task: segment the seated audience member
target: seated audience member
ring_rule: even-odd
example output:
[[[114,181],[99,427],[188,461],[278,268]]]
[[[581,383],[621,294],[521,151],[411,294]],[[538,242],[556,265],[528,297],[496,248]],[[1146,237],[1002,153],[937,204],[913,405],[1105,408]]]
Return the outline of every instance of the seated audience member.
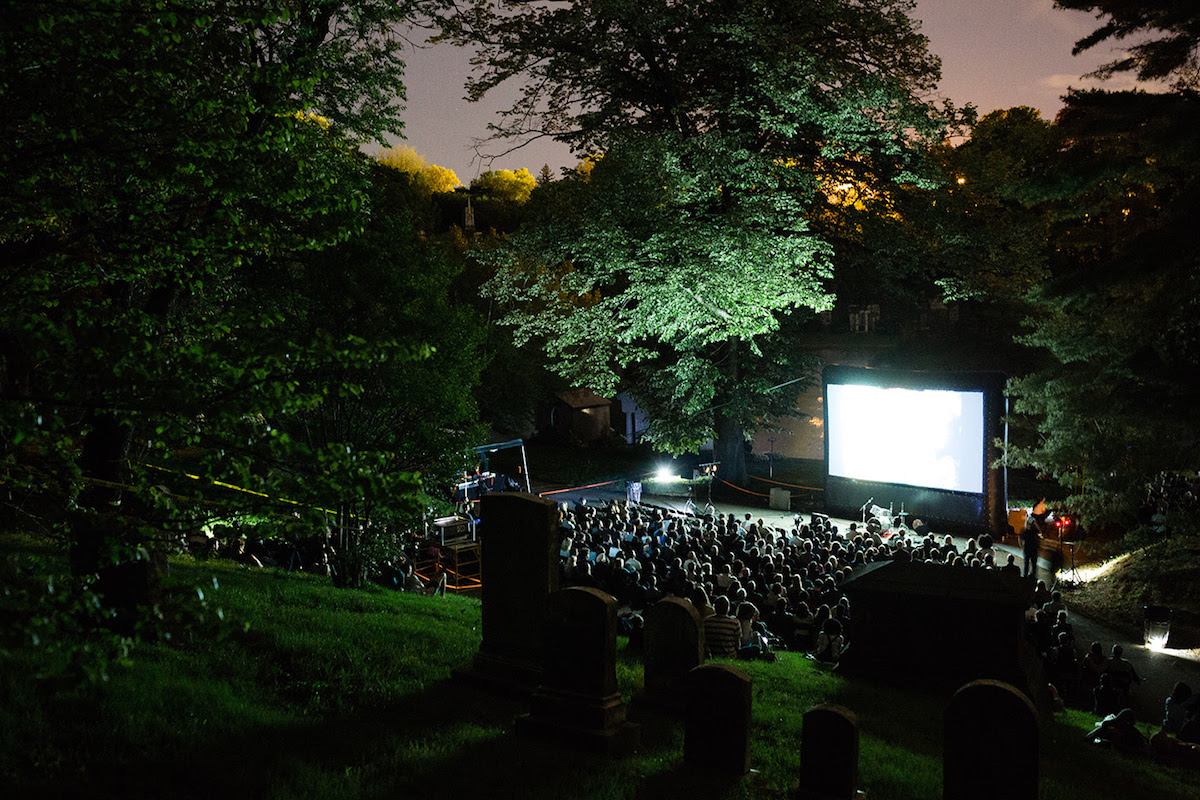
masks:
[[[1165,730],[1161,730],[1150,737],[1150,748],[1157,760],[1169,766],[1200,768],[1200,744],[1186,742],[1170,736]]]
[[[1164,715],[1161,727],[1164,732],[1174,735],[1178,734],[1183,725],[1186,714],[1185,704],[1193,696],[1189,685],[1183,682],[1177,682],[1170,696],[1166,697]]]
[[[813,657],[820,662],[831,664],[836,664],[846,649],[846,643],[842,633],[841,623],[835,618],[830,618],[824,625],[818,637]]]
[[[810,651],[816,646],[817,638],[824,629],[825,623],[832,617],[831,610],[828,605],[822,604],[816,608],[812,625],[812,638],[808,648]]]
[[[1051,592],[1051,600],[1042,607],[1047,613],[1051,620],[1056,620],[1059,613],[1066,611],[1066,606],[1064,602],[1060,591],[1055,590]]]
[[[1193,694],[1191,700],[1185,702],[1184,707],[1185,711],[1184,719],[1176,738],[1180,741],[1185,742],[1200,744],[1200,703],[1195,702],[1200,695]]]
[[[1105,716],[1085,737],[1096,743],[1111,746],[1128,753],[1149,754],[1149,741],[1136,727],[1133,709],[1125,708],[1118,712]]]
[[[1127,705],[1129,692],[1133,684],[1140,683],[1141,679],[1134,668],[1131,662],[1123,658],[1123,647],[1118,644],[1114,644],[1111,651],[1111,656],[1105,671],[1110,677],[1112,685],[1121,696],[1123,705]]]
[[[1052,625],[1046,613],[1039,609],[1034,612],[1034,617],[1027,627],[1028,638],[1037,652],[1043,659],[1047,658],[1051,649],[1055,643],[1052,637]]]
[[[1122,694],[1112,685],[1112,673],[1104,672],[1100,677],[1099,683],[1093,691],[1093,704],[1092,713],[1098,716],[1113,715],[1122,708]]]
[[[728,598],[722,595],[718,595],[713,602],[714,614],[704,619],[703,623],[706,647],[712,657],[731,657],[736,655],[741,635],[741,628],[737,619],[729,615],[730,606]]]
[[[1097,642],[1092,642],[1087,653],[1081,661],[1079,686],[1081,693],[1085,693],[1090,702],[1093,691],[1099,684],[1100,678],[1107,666],[1107,659],[1103,653],[1101,644]]]
[[[779,638],[786,649],[793,649],[795,626],[795,619],[791,609],[791,604],[786,596],[779,599],[770,613],[766,621],[768,628]]]
[[[749,602],[743,602],[737,608],[737,620],[739,624],[739,640],[737,652],[739,657],[749,659],[762,658],[774,661],[774,656],[770,649],[767,637],[758,624],[760,619],[758,610],[754,604]]]
[[[713,615],[715,611],[714,607],[710,604],[708,592],[701,586],[695,586],[691,591],[689,595],[689,599],[699,614],[702,620]]]
[[[1015,555],[1011,554],[1008,554],[1004,565],[1000,569],[1000,573],[1020,577],[1021,568],[1015,564]]]
[[[1080,665],[1076,655],[1073,641],[1068,633],[1063,632],[1058,634],[1058,644],[1054,650],[1051,671],[1056,686],[1063,698],[1074,698],[1078,687]]]
[[[1039,609],[1052,600],[1052,596],[1047,588],[1044,580],[1037,580],[1033,595],[1033,606]]]
[[[1068,621],[1066,610],[1057,612],[1057,617],[1051,632],[1054,641],[1058,642],[1063,634],[1067,635],[1072,645],[1074,644],[1074,633],[1073,628]]]
[[[631,611],[618,616],[617,634],[628,637],[628,647],[637,650],[641,649],[644,639],[643,635],[644,629],[644,617],[639,613]]]
[[[791,649],[807,653],[811,648],[814,637],[814,631],[815,617],[806,602],[800,601],[796,604],[793,614],[793,628]]]

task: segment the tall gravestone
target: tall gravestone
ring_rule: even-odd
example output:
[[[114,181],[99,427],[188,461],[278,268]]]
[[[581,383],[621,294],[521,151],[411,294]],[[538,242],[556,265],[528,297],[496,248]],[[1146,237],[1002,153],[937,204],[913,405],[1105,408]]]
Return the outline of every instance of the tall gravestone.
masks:
[[[478,653],[469,665],[457,671],[455,675],[504,692],[528,693],[540,682],[543,668],[544,634],[548,598],[559,586],[558,506],[550,500],[524,493],[494,493],[483,496],[481,520],[482,640]]]
[[[687,678],[687,690],[690,696],[685,718],[684,761],[689,767],[713,774],[733,777],[746,775],[750,770],[750,738],[752,707],[752,679],[743,671],[725,664],[708,664],[692,669]]]
[[[668,596],[646,610],[643,635],[644,687],[643,701],[682,714],[686,705],[687,694],[685,682],[689,672],[704,663],[704,639],[700,615],[690,601]]]
[[[966,684],[954,694],[945,713],[944,728],[943,800],[1035,800],[1038,796],[1038,766],[1039,733],[1037,712],[1028,697],[1009,684],[993,680],[978,680]],[[991,754],[1003,753],[1003,763],[999,768]]]
[[[549,599],[545,632],[545,667],[541,683],[531,697],[531,712],[518,719],[518,732],[545,736],[606,753],[630,752],[639,743],[639,727],[626,721],[626,707],[616,687],[616,599],[595,588],[573,587],[555,593]]]
[[[797,798],[801,800],[851,800],[859,795],[858,786],[859,734],[857,719],[853,712],[839,705],[822,704],[812,707],[803,717],[800,756],[800,776]]]

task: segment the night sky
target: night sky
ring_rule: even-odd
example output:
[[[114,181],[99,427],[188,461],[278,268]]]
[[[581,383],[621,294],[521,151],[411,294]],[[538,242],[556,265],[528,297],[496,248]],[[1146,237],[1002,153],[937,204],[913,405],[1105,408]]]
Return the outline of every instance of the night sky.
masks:
[[[941,93],[958,104],[974,103],[981,113],[1024,104],[1038,109],[1049,119],[1061,108],[1060,96],[1070,87],[1099,86],[1098,82],[1080,77],[1115,57],[1113,48],[1107,43],[1079,56],[1071,56],[1072,44],[1098,26],[1089,14],[1053,9],[1053,0],[918,0],[916,16],[923,21],[922,30],[931,39],[931,50],[943,59]],[[408,55],[406,142],[429,161],[452,169],[465,184],[483,170],[528,168],[534,174],[546,163],[557,173],[559,167],[573,165],[577,160],[562,145],[539,142],[488,163],[481,163],[472,150],[472,141],[487,136],[486,125],[505,104],[501,89],[475,105],[462,100],[464,83],[469,73],[468,53],[446,44],[431,48],[412,50]],[[1129,78],[1105,83],[1112,89],[1130,88]],[[495,143],[484,146],[484,153],[498,153],[502,146]]]

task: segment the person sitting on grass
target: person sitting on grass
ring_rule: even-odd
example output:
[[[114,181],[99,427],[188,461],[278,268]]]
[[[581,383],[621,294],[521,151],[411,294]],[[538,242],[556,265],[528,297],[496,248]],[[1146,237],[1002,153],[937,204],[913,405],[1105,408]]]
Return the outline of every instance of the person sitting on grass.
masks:
[[[1095,641],[1090,644],[1088,652],[1081,661],[1079,686],[1080,692],[1086,694],[1088,703],[1090,702],[1094,691],[1100,682],[1100,678],[1107,666],[1107,658],[1104,654],[1100,642]]]
[[[1169,734],[1178,734],[1184,723],[1186,712],[1186,703],[1192,696],[1192,692],[1188,684],[1181,681],[1176,683],[1171,694],[1165,701],[1164,717],[1161,726],[1162,730]]]
[[[1122,694],[1113,686],[1111,673],[1105,672],[1100,675],[1100,681],[1093,691],[1093,704],[1092,713],[1098,716],[1113,715],[1122,708]]]
[[[1055,590],[1051,592],[1051,600],[1042,606],[1042,610],[1046,611],[1051,620],[1056,620],[1059,613],[1067,610],[1060,591]]]
[[[1131,662],[1123,658],[1123,647],[1118,644],[1114,644],[1111,651],[1111,655],[1105,672],[1110,675],[1112,685],[1119,695],[1123,706],[1128,704],[1129,693],[1133,684],[1140,683],[1141,679],[1134,668]]]
[[[1060,642],[1062,635],[1066,635],[1073,646],[1074,643],[1074,633],[1072,625],[1068,622],[1068,616],[1066,610],[1058,611],[1051,633],[1054,641]]]
[[[813,658],[822,664],[836,665],[839,661],[846,648],[846,642],[842,632],[842,624],[835,618],[830,618],[825,623],[818,636]]]
[[[753,603],[743,602],[737,608],[737,618],[739,625],[739,642],[737,652],[738,658],[749,659],[761,659],[774,661],[776,657],[770,650],[768,637],[764,632],[760,623],[760,616],[757,608]]]
[[[1125,708],[1116,713],[1105,716],[1085,737],[1095,743],[1113,747],[1124,752],[1136,754],[1146,754],[1150,752],[1148,739],[1136,728],[1134,711],[1130,708]]]
[[[1191,699],[1184,704],[1185,713],[1184,719],[1176,738],[1180,741],[1196,744],[1200,744],[1200,702],[1195,702],[1200,696],[1193,694]]]
[[[1077,692],[1080,666],[1071,636],[1065,632],[1059,632],[1057,639],[1058,643],[1053,653],[1051,673],[1056,687],[1064,698],[1074,698]]]
[[[706,647],[711,657],[731,657],[736,655],[741,634],[741,630],[738,620],[729,615],[730,606],[729,599],[723,595],[719,595],[713,600],[714,614],[704,619],[703,624]]]

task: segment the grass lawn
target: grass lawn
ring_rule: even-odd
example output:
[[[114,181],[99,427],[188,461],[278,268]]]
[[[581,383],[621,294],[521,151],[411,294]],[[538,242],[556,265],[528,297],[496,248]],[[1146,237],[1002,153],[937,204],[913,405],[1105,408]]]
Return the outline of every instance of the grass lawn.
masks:
[[[454,679],[451,670],[468,662],[480,643],[479,601],[460,597],[428,598],[382,590],[337,590],[326,579],[246,569],[230,562],[176,559],[169,580],[180,597],[204,588],[212,609],[220,605],[227,623],[135,646],[129,666],[113,666],[107,682],[71,682],[45,677],[51,654],[18,638],[22,614],[33,614],[6,592],[0,697],[0,785],[12,788],[9,797],[304,797],[321,798],[498,797],[560,798],[785,797],[798,772],[802,713],[817,702],[839,702],[858,714],[861,730],[860,782],[872,800],[940,798],[943,698],[821,673],[802,657],[785,652],[776,663],[739,663],[754,679],[753,775],[736,782],[697,780],[682,767],[682,726],[632,703],[629,717],[642,724],[642,745],[635,754],[618,760],[515,735],[513,722],[526,703],[487,694]],[[1042,799],[1116,797],[1195,798],[1198,775],[1103,750],[1082,741],[1093,717],[1072,711],[1045,722],[1042,738]],[[628,699],[639,692],[642,668],[635,654],[620,651],[617,680]],[[33,543],[5,536],[7,576],[18,575]],[[1000,741],[979,759],[1006,770],[1009,747]]]

